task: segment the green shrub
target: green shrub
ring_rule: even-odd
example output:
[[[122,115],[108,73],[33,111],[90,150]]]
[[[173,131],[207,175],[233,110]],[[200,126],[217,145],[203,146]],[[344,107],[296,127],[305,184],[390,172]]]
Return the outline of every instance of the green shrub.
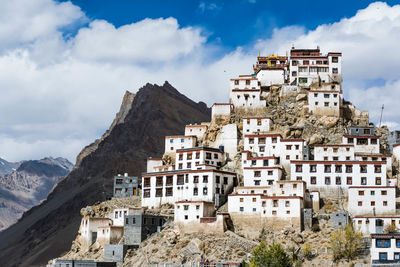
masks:
[[[252,256],[250,260],[250,267],[262,267],[266,266],[273,267],[287,267],[292,266],[292,261],[289,255],[285,251],[281,245],[277,243],[273,243],[272,245],[268,246],[265,242],[261,242],[252,252]]]

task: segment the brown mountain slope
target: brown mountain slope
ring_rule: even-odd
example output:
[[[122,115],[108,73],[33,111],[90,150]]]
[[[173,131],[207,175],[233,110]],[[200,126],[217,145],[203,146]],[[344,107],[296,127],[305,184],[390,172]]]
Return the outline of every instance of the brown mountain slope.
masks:
[[[145,170],[146,158],[150,156],[161,156],[164,149],[164,136],[183,133],[185,124],[210,120],[210,109],[203,103],[196,103],[187,98],[166,82],[163,86],[148,84],[139,90],[133,100],[129,111],[127,113],[123,104],[121,110],[117,116],[126,116],[122,119],[117,117],[108,133],[92,145],[85,148],[86,152],[80,155],[79,165],[64,179],[60,182],[49,195],[46,201],[26,212],[20,221],[5,231],[0,233],[0,261],[2,266],[41,266],[46,264],[49,259],[56,257],[68,250],[78,230],[80,219],[80,208],[104,199],[104,192],[112,192],[112,176],[118,173],[128,172],[133,175],[138,175]]]

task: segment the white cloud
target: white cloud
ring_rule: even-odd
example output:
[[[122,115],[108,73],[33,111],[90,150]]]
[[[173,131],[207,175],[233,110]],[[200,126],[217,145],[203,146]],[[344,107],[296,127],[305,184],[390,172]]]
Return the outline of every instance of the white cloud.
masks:
[[[210,12],[214,13],[214,14],[218,13],[221,9],[222,7],[217,5],[216,3],[210,3],[200,2],[198,8],[201,13]]]
[[[50,0],[28,1],[18,0],[0,4],[0,44],[0,115],[0,156],[12,161],[47,156],[64,156],[73,161],[81,148],[100,136],[109,125],[118,109],[125,90],[134,91],[148,82],[162,84],[166,79],[184,94],[196,101],[204,101],[208,103],[228,101],[228,79],[239,74],[250,73],[258,50],[268,53],[276,52],[285,53],[293,43],[298,47],[315,47],[319,44],[323,51],[344,51],[345,95],[362,109],[369,109],[373,120],[377,120],[375,113],[385,103],[384,121],[394,127],[400,124],[395,103],[400,96],[400,83],[396,73],[400,60],[396,45],[400,38],[399,30],[400,10],[399,6],[390,7],[383,3],[375,3],[351,17],[332,24],[322,25],[311,31],[295,25],[275,30],[270,38],[251,44],[227,54],[222,48],[207,43],[205,31],[197,27],[181,27],[176,19],[147,19],[116,28],[107,21],[95,20],[84,26],[80,25],[86,18],[80,9],[69,2],[58,3]],[[63,38],[63,27],[80,24],[77,35],[67,39]],[[382,86],[364,86],[363,79],[383,79]],[[14,15],[16,22],[3,19],[2,10]],[[13,32],[12,39],[6,40],[6,33]],[[27,29],[32,26],[33,31],[29,35]]]

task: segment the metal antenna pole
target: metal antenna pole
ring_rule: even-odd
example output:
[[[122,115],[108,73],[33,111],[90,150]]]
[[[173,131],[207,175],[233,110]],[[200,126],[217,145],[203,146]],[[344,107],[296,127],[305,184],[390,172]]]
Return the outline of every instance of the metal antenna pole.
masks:
[[[380,118],[379,129],[381,127],[382,119],[384,107],[384,105],[383,103],[381,110],[381,114]]]

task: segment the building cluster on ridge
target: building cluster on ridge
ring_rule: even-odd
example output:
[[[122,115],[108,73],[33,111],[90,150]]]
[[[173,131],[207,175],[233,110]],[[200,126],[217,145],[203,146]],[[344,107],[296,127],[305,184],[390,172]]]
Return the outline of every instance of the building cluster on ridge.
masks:
[[[140,195],[142,207],[146,209],[158,208],[166,204],[174,205],[174,228],[181,232],[224,232],[231,224],[245,231],[280,230],[290,226],[299,231],[312,228],[312,214],[320,209],[320,200],[332,197],[347,199],[343,208],[350,218],[355,228],[372,238],[371,259],[373,264],[386,261],[400,261],[400,234],[383,234],[385,225],[393,225],[400,228],[400,215],[396,214],[397,179],[387,175],[392,172],[392,161],[400,161],[400,144],[392,145],[392,155],[381,154],[379,138],[371,126],[350,126],[343,134],[342,143],[310,146],[302,139],[286,139],[274,131],[273,117],[244,115],[241,119],[242,129],[229,121],[230,116],[239,110],[244,112],[266,108],[271,86],[280,86],[282,92],[297,91],[308,88],[308,113],[318,116],[340,116],[343,103],[342,86],[342,53],[332,52],[323,55],[319,49],[296,49],[292,47],[289,56],[258,56],[253,74],[230,79],[230,102],[213,104],[211,122],[186,125],[184,135],[165,136],[165,152],[163,158],[147,158],[147,171],[142,174],[141,181],[136,177],[115,176],[114,197]],[[161,230],[164,224],[162,217],[147,215],[144,210],[116,209],[108,218],[100,219],[83,217],[80,230],[81,236],[87,247],[99,240],[105,247],[105,260],[111,260],[117,248],[120,262],[127,247],[140,244],[148,235]],[[208,129],[218,121],[224,121],[217,136],[211,140],[207,136]],[[123,237],[124,242],[117,247],[117,242]],[[393,137],[396,143],[400,141],[400,133],[398,138]]]

